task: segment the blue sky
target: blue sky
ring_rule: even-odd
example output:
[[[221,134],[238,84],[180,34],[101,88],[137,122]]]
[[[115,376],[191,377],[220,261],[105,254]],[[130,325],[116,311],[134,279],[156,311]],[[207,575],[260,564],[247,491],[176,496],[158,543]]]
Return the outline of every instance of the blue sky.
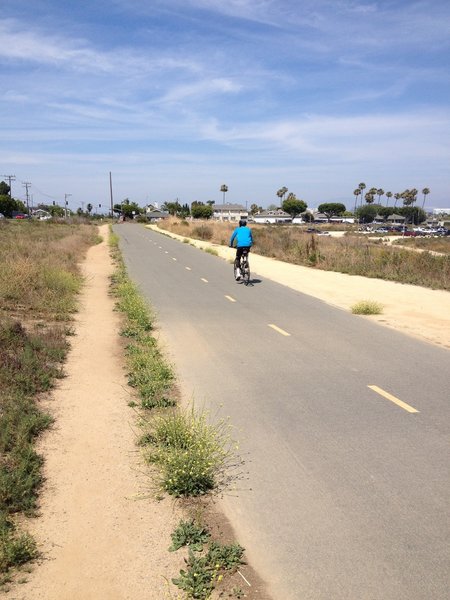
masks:
[[[312,208],[325,201],[339,201],[351,208],[354,201],[353,191],[360,182],[395,193],[411,187],[431,189],[426,205],[450,208],[450,3],[446,0],[107,0],[3,0],[0,21],[0,71],[2,87],[0,98],[0,179],[14,173],[13,196],[24,198],[23,180],[30,182],[34,204],[51,199],[62,200],[67,193],[73,209],[84,203],[109,205],[109,171],[113,178],[114,200],[118,202],[127,197],[141,205],[149,202],[211,200],[222,203],[221,184],[228,184],[227,201],[266,206],[277,202],[276,191],[284,185]]]

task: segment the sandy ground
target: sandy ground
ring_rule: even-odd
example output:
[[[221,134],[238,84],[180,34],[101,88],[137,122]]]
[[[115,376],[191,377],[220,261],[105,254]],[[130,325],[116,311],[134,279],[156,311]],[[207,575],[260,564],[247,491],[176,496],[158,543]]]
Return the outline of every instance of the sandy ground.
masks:
[[[354,318],[368,318],[382,325],[390,327],[423,340],[450,349],[450,292],[429,289],[416,286],[314,269],[286,263],[252,253],[250,260],[252,275],[258,275],[288,286],[302,293],[316,297],[334,306],[349,311],[354,304],[362,300],[375,301],[383,305],[383,313],[378,315],[359,317]],[[214,247],[222,258],[232,261],[235,255],[235,251],[227,247],[196,240],[191,240],[198,248]],[[164,233],[181,240],[185,237],[164,231]]]
[[[114,310],[114,302],[108,293],[112,266],[107,244],[104,242],[90,249],[83,267],[86,281],[66,369],[67,375],[45,406],[55,416],[55,426],[41,440],[40,451],[45,457],[46,483],[41,497],[40,518],[30,521],[28,528],[37,540],[43,557],[24,583],[14,585],[9,592],[0,592],[0,596],[13,600],[158,600],[178,598],[174,587],[169,591],[166,579],[176,575],[182,563],[182,555],[167,552],[171,533],[182,515],[180,506],[169,501],[155,502],[149,493],[149,479],[136,444],[136,415],[128,406],[130,395],[123,369],[123,360],[119,337],[120,317]],[[287,264],[252,254],[251,259],[252,272],[321,299],[346,310],[357,301],[364,299],[376,300],[384,305],[384,314],[371,319],[433,343],[450,348],[450,293],[315,270]],[[246,573],[247,577],[255,577],[254,598],[268,598],[250,568]],[[234,250],[215,245],[220,256],[228,260],[233,258]],[[203,248],[212,244],[195,241],[195,245]],[[106,225],[101,232],[105,239],[109,233]]]

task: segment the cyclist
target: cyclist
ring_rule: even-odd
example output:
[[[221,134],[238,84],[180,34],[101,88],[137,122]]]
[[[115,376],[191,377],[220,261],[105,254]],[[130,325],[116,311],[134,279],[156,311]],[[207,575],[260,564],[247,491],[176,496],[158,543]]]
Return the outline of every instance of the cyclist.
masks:
[[[233,247],[234,240],[236,240],[236,248],[237,248],[235,261],[234,262],[236,273],[236,279],[239,280],[241,276],[240,270],[239,268],[240,264],[240,260],[244,250],[250,251],[250,248],[253,244],[253,239],[251,230],[244,219],[239,220],[239,226],[234,230],[230,239],[229,247]]]

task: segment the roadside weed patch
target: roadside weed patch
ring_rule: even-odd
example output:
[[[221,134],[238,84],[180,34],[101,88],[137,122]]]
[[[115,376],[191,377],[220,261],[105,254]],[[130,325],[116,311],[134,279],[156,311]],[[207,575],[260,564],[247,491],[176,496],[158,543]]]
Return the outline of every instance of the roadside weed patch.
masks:
[[[118,238],[115,234],[111,234],[110,243],[112,254],[116,263],[116,269],[111,279],[113,292],[116,298],[116,307],[124,316],[124,321],[121,331],[122,337],[131,338],[125,349],[128,371],[128,384],[138,392],[141,403],[141,408],[147,409],[168,407],[174,405],[173,394],[173,388],[175,377],[172,367],[159,349],[156,339],[152,336],[154,317],[150,308],[141,295],[137,287],[128,277],[118,246]]]
[[[202,551],[204,546],[209,540],[211,536],[205,527],[196,524],[192,518],[191,520],[185,521],[181,520],[175,531],[171,534],[172,544],[168,550],[172,552],[187,546],[198,552]]]
[[[178,577],[172,579],[172,583],[186,593],[186,597],[190,599],[203,600],[207,600],[211,595],[217,584],[221,582],[226,572],[234,572],[244,563],[243,559],[244,549],[238,544],[223,545],[216,541],[212,541],[208,545],[207,551],[204,553],[200,551],[196,552],[190,547],[188,552],[188,556],[185,560],[186,565],[185,569],[181,569]]]
[[[217,249],[208,247],[204,249],[205,252],[214,256],[218,256],[218,253]]]
[[[37,557],[36,544],[31,536],[25,533],[18,531],[16,527],[6,514],[0,511],[0,573],[6,574],[11,567],[21,565]],[[8,577],[0,578],[0,584],[5,581]]]
[[[228,420],[220,419],[212,423],[209,414],[205,411],[199,411],[192,407],[177,409],[155,417],[149,424],[148,441],[148,460],[158,467],[158,487],[170,495],[177,497],[193,497],[223,490],[241,476],[242,461],[236,454],[237,447],[231,436],[231,426]]]
[[[351,311],[353,314],[364,315],[375,315],[383,313],[383,305],[374,301],[370,301],[364,300],[355,304],[351,307]]]

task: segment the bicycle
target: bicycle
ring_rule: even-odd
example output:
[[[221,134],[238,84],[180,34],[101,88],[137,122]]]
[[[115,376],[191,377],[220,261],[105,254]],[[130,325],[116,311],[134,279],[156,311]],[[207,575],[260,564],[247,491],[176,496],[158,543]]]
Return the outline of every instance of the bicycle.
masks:
[[[250,269],[248,257],[249,251],[246,247],[242,253],[239,264],[235,259],[234,266],[234,275],[236,282],[238,280],[237,272],[239,268],[240,274],[240,280],[242,280],[245,285],[248,285],[250,281]]]

